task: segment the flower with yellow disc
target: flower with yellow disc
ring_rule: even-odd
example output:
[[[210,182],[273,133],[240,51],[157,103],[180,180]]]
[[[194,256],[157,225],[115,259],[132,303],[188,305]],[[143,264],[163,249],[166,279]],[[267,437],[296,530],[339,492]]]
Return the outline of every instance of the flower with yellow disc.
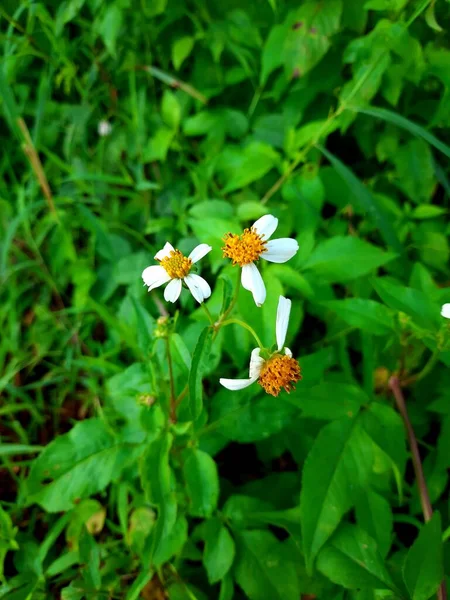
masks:
[[[260,356],[261,348],[256,348],[251,352],[249,375],[249,379],[220,379],[220,383],[229,390],[239,390],[248,387],[257,381],[269,395],[277,396],[283,387],[288,393],[294,388],[294,384],[302,378],[300,365],[297,360],[293,358],[290,349],[284,346],[288,326],[291,307],[291,301],[281,296],[278,305],[276,321],[276,332],[277,350],[265,358]]]
[[[182,253],[167,242],[162,250],[158,251],[154,257],[160,264],[147,267],[142,274],[142,278],[149,291],[154,289],[168,282],[164,292],[165,301],[174,302],[179,298],[181,291],[183,282],[184,282],[196,300],[201,303],[211,295],[211,289],[206,280],[194,273],[190,272],[194,264],[212,250],[211,246],[204,244],[198,245],[186,258]]]
[[[255,263],[261,258],[273,263],[284,263],[291,259],[298,250],[298,242],[292,238],[285,238],[270,240],[269,239],[275,231],[278,225],[278,219],[271,215],[264,215],[240,235],[229,233],[224,238],[225,244],[222,248],[223,256],[231,259],[233,264],[242,267],[241,282],[244,288],[252,292],[256,305],[260,306],[264,303],[266,296],[266,290],[263,280]]]

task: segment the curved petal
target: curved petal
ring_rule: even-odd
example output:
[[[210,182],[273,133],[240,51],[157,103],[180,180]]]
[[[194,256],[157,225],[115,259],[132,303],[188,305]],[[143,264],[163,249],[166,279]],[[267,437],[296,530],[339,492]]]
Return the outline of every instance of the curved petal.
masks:
[[[193,296],[197,302],[201,303],[207,298],[211,295],[211,289],[208,283],[203,278],[198,275],[194,274],[188,274],[184,279],[185,282]]]
[[[221,385],[230,390],[234,391],[246,388],[256,381],[256,378],[244,379],[227,379],[221,378],[219,381]]]
[[[297,241],[292,238],[281,238],[267,242],[267,250],[261,254],[261,258],[274,263],[284,263],[291,259],[297,252],[299,247]]]
[[[276,320],[276,333],[277,349],[280,351],[283,347],[286,339],[286,335],[288,326],[291,307],[291,300],[288,299],[280,295],[278,304]]]
[[[278,219],[272,215],[264,215],[253,224],[252,228],[254,228],[260,236],[262,236],[265,240],[269,239],[276,229],[278,225]]]
[[[285,347],[285,355],[286,355],[291,358],[292,358],[292,352],[289,348]]]
[[[170,280],[170,277],[167,273],[164,268],[159,265],[154,265],[146,268],[142,273],[142,278],[145,285],[149,287],[148,291],[160,286]]]
[[[255,303],[259,308],[264,303],[266,296],[266,289],[262,277],[254,263],[250,263],[242,267],[241,282],[243,287],[252,292]]]
[[[166,301],[174,303],[179,297],[181,292],[182,286],[182,279],[172,279],[165,289],[164,293],[164,297]]]
[[[260,374],[263,365],[265,361],[264,359],[260,357],[260,348],[258,347],[253,350],[251,354],[250,364],[249,371],[249,378],[258,378]]]
[[[194,248],[191,253],[190,253],[188,258],[194,263],[198,262],[203,257],[212,250],[212,247],[207,244],[200,244]]]
[[[170,252],[175,250],[173,246],[168,242],[167,241],[163,248],[156,253],[154,257],[157,260],[161,260],[166,257],[170,255]]]
[[[441,309],[441,316],[445,318],[450,319],[450,303],[447,303],[443,305]]]

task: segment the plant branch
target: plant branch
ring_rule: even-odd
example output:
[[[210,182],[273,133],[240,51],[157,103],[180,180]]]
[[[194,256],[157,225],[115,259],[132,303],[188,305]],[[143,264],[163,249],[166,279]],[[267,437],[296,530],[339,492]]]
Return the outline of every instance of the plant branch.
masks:
[[[420,455],[416,438],[408,414],[404,397],[402,392],[399,378],[394,376],[389,379],[389,387],[393,393],[397,408],[403,420],[406,430],[412,458],[415,475],[419,493],[422,510],[425,522],[427,522],[431,519],[433,512],[427,487],[423,471]],[[440,585],[437,594],[438,600],[447,600],[445,580]]]
[[[170,419],[172,423],[176,423],[177,419],[176,414],[176,405],[177,407],[176,399],[174,382],[173,367],[170,345],[170,335],[168,335],[166,339],[166,349],[168,365],[169,370],[170,390]]]

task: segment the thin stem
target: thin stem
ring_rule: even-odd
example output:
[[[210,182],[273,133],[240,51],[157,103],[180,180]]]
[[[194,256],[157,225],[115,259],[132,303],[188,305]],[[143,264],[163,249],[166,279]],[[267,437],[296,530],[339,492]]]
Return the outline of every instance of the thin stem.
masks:
[[[421,371],[414,375],[406,379],[401,382],[402,387],[406,387],[412,383],[415,383],[421,380],[429,374],[432,370],[439,359],[439,351],[437,351],[432,354],[427,362]]]
[[[176,414],[176,399],[174,382],[173,367],[171,354],[170,343],[170,336],[167,336],[166,341],[166,350],[169,370],[170,390],[170,419],[172,423],[176,423],[177,419]]]
[[[239,294],[241,285],[241,274],[239,270],[238,272],[236,286],[234,294],[230,304],[226,311],[221,315],[217,324],[216,325],[217,331],[221,325],[226,319],[236,304],[238,299]]]
[[[221,326],[225,326],[231,324],[236,324],[241,326],[249,331],[253,336],[257,343],[259,347],[263,349],[264,347],[260,339],[257,335],[253,328],[241,320],[232,318],[225,321],[221,322]]]
[[[202,302],[201,305],[202,308],[206,314],[211,325],[213,325],[214,324],[214,320],[210,312],[205,303],[206,302]]]
[[[409,444],[411,451],[412,460],[419,493],[422,510],[424,517],[426,523],[431,519],[433,512],[426,483],[424,475],[420,456],[417,441],[408,414],[404,397],[400,385],[400,381],[398,377],[394,376],[389,379],[389,386],[393,393],[397,408],[403,420],[407,434]],[[443,581],[440,586],[437,592],[437,596],[438,600],[446,600],[447,596],[445,581]]]

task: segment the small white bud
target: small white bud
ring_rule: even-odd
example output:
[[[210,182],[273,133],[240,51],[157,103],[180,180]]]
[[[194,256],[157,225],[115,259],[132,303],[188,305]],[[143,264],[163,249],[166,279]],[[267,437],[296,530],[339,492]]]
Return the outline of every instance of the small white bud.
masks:
[[[112,126],[109,122],[105,120],[101,120],[98,124],[98,134],[102,137],[104,137],[110,135],[112,130]]]

